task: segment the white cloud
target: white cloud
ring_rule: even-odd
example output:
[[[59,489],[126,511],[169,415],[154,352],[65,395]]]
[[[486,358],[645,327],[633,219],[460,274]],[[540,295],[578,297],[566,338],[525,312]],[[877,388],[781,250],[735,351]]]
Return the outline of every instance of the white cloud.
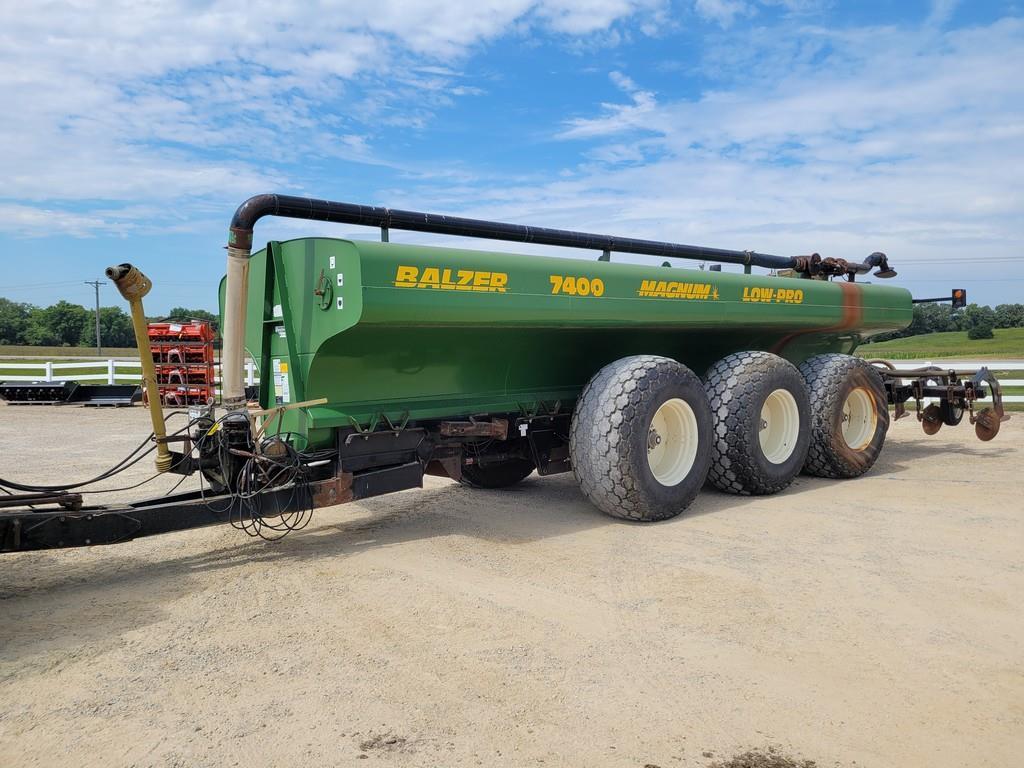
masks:
[[[0,95],[8,117],[0,123],[1,198],[19,203],[21,214],[0,220],[0,230],[26,232],[32,219],[21,209],[36,200],[41,210],[56,211],[61,201],[92,207],[96,200],[123,203],[237,199],[240,194],[270,187],[295,189],[302,181],[279,169],[300,157],[310,161],[337,158],[379,163],[373,152],[374,131],[381,125],[425,126],[436,109],[483,91],[452,67],[480,45],[525,25],[576,37],[607,30],[622,19],[661,7],[653,0],[419,0],[276,1],[222,0],[198,4],[190,0],[81,2],[57,0],[34,4],[0,3]]]
[[[1024,152],[1024,21],[1010,18],[993,24],[940,33],[892,27],[835,31],[813,28],[775,29],[768,37],[730,38],[728,46],[754,46],[753,57],[779,58],[770,78],[753,71],[725,72],[729,90],[710,90],[694,100],[662,100],[619,71],[608,76],[629,98],[624,104],[601,104],[595,117],[568,119],[558,137],[585,140],[589,160],[558,181],[515,185],[440,200],[445,209],[499,219],[786,254],[818,252],[857,259],[876,249],[887,251],[911,286],[1005,278],[1019,281],[999,287],[1007,298],[1024,277],[1024,184],[1016,161]],[[978,261],[967,276],[961,267],[933,265],[935,259]],[[823,54],[808,57],[786,40],[800,37]],[[430,190],[414,190],[406,194],[422,199]]]
[[[559,134],[560,138],[570,139],[591,138],[645,128],[648,117],[656,113],[658,105],[654,94],[638,87],[632,79],[619,71],[611,71],[608,76],[612,83],[631,98],[631,104],[602,103],[604,114],[596,118],[577,118],[569,120],[565,129]]]
[[[649,10],[656,10],[666,4],[658,0],[642,0],[638,2],[631,0],[547,0],[537,6],[537,14],[548,22],[553,30],[572,35],[585,35],[604,30],[617,20],[632,15],[640,6]]]
[[[706,19],[716,22],[726,28],[730,27],[737,17],[753,13],[753,7],[748,3],[741,0],[695,0],[695,8],[697,13]]]
[[[820,11],[824,7],[830,4],[830,0],[694,0],[694,11],[706,21],[716,23],[724,29],[730,28],[737,19],[745,17],[756,17],[764,8],[782,8],[787,15],[794,16],[807,15]],[[933,0],[938,4],[955,2],[958,0]]]
[[[1024,151],[1024,22],[1011,18],[986,26],[947,30],[955,3],[937,0],[922,26],[819,28],[798,21],[816,0],[695,0],[696,13],[723,26],[781,5],[788,20],[709,38],[703,61],[680,74],[716,84],[694,98],[680,100],[646,85],[641,68],[609,63],[609,81],[622,94],[566,120],[556,132],[561,147],[578,149],[586,158],[552,173],[493,176],[459,167],[404,169],[403,185],[385,193],[389,206],[791,254],[815,250],[852,258],[887,249],[902,274],[921,280],[951,279],[951,269],[923,266],[931,257],[1018,257],[999,273],[1021,276],[1024,196],[1017,160]],[[436,111],[482,90],[467,62],[480,46],[502,35],[552,31],[568,46],[583,38],[608,44],[628,17],[653,35],[668,17],[665,4],[643,0],[552,0],[311,3],[219,0],[200,6],[184,0],[147,5],[126,0],[93,7],[82,3],[0,4],[0,90],[8,115],[0,124],[0,230],[23,235],[54,231],[72,236],[129,235],[161,226],[188,230],[251,192],[273,189],[304,191],[293,161],[316,163],[342,158],[380,164],[374,143],[379,125],[425,128]],[[291,234],[310,231],[310,225],[275,224]]]
[[[931,7],[926,22],[929,26],[940,27],[948,22],[959,4],[960,0],[931,0]]]

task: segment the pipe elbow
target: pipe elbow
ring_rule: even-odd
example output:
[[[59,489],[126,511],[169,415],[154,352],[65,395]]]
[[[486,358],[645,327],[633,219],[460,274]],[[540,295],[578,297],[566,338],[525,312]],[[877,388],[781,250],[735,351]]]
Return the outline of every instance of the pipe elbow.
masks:
[[[277,194],[261,194],[251,197],[238,206],[231,220],[229,234],[228,247],[247,252],[251,250],[253,229],[257,221],[261,218],[268,215],[274,215],[279,210],[279,202]]]
[[[870,268],[876,268],[874,275],[880,278],[889,278],[897,276],[896,270],[892,269],[889,264],[885,253],[876,251],[868,256],[864,263]]]
[[[278,194],[259,194],[251,197],[239,205],[232,218],[230,226],[233,229],[245,229],[252,230],[256,222],[264,216],[274,214],[278,207]]]

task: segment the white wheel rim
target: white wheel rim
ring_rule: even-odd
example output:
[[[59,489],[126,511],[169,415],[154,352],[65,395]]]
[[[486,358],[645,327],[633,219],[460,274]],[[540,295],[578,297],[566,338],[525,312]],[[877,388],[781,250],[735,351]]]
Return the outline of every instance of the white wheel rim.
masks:
[[[841,433],[844,440],[849,447],[854,450],[862,450],[870,443],[875,433],[877,422],[877,415],[872,395],[862,387],[857,387],[851,391],[844,402],[842,410]]]
[[[761,408],[759,438],[761,450],[768,461],[774,464],[781,464],[789,459],[796,447],[800,431],[799,411],[795,398],[787,389],[779,388],[770,393]]]
[[[669,487],[676,486],[684,480],[690,471],[697,456],[698,444],[698,426],[694,412],[688,403],[677,397],[663,403],[654,414],[648,431],[647,450],[648,463],[654,478],[662,485]]]

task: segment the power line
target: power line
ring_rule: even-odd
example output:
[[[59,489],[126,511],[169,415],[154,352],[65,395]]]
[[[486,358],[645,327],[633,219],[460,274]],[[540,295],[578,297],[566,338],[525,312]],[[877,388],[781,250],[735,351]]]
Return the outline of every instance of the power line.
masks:
[[[0,292],[5,291],[48,287],[60,285],[66,285],[77,284],[79,281],[56,281],[52,282],[48,282],[31,284],[5,285],[0,286]]]

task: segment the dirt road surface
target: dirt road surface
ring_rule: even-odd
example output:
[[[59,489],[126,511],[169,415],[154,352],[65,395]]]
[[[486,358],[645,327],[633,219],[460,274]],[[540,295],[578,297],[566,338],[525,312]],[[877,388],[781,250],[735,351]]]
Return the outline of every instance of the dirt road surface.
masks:
[[[570,476],[533,477],[512,491],[484,492],[429,478],[427,488],[317,512],[309,529],[271,545],[224,526],[108,547],[0,556],[0,763],[4,766],[660,766],[706,766],[751,748],[768,748],[824,766],[1024,766],[1024,418],[1018,415],[991,444],[978,442],[968,426],[925,437],[911,417],[895,424],[877,468],[860,480],[841,482],[802,478],[783,495],[751,499],[704,491],[687,516],[649,526],[606,519],[584,501]],[[40,483],[87,477],[129,451],[148,431],[143,411],[0,407],[0,476]],[[137,498],[169,489],[171,482],[163,478],[132,492]],[[125,479],[142,480],[149,472],[148,460]]]

